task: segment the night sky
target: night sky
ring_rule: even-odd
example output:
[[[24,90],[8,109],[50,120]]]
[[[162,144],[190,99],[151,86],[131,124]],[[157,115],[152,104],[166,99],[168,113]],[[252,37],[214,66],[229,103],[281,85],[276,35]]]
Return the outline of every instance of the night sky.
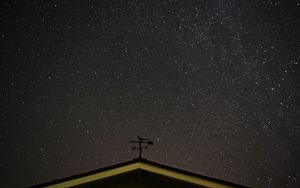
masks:
[[[0,102],[1,106],[0,149],[1,187],[24,187],[78,174],[136,158],[139,154],[131,149],[131,144],[127,141],[136,139],[136,135],[151,138],[156,144],[142,154],[144,158],[171,166],[253,187],[300,187],[300,86],[299,64],[300,60],[300,2],[279,0],[248,1],[244,0],[122,0],[91,1],[46,0],[42,1],[4,0],[0,2],[0,58]]]

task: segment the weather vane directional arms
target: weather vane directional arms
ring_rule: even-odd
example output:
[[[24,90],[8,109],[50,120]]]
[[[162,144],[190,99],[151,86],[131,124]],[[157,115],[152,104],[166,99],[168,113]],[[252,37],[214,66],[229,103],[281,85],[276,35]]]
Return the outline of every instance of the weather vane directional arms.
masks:
[[[148,149],[149,144],[150,145],[154,145],[154,142],[149,139],[145,138],[141,138],[140,136],[137,136],[138,140],[134,141],[129,141],[130,143],[134,143],[138,145],[132,147],[132,149],[131,147],[132,151],[137,150],[139,150],[139,158],[142,158],[142,153],[143,149]]]

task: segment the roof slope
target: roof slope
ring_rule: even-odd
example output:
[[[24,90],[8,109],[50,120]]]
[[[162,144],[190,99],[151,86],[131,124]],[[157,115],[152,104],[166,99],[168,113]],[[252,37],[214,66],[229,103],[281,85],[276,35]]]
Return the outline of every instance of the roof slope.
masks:
[[[190,172],[180,169],[164,165],[151,161],[144,159],[139,158],[130,161],[121,163],[111,166],[104,168],[73,176],[35,186],[33,187],[47,187],[51,188],[58,187],[70,187],[83,185],[92,182],[99,181],[110,178],[113,178],[120,175],[135,171],[140,170],[144,171],[148,173],[159,175],[166,178],[170,178],[175,180],[184,182],[192,184],[197,187],[213,187],[218,188],[241,187],[246,187],[244,186],[222,180],[209,177]]]

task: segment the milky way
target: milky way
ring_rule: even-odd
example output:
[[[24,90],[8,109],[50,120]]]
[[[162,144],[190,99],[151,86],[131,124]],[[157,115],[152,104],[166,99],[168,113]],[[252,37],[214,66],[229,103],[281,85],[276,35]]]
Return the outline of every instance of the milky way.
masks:
[[[3,0],[0,4],[1,12],[0,51],[1,57],[0,72],[1,80],[0,95],[1,105],[0,150],[2,155],[0,166],[3,187],[24,187],[89,171],[136,158],[138,154],[130,149],[132,145],[128,142],[138,135],[151,138],[156,144],[143,153],[143,157],[160,163],[205,175],[255,187],[300,187],[300,181],[300,128],[299,84],[300,40],[299,2],[268,0],[261,1],[219,0],[206,1],[152,0],[104,1],[69,1],[65,0],[39,1]]]

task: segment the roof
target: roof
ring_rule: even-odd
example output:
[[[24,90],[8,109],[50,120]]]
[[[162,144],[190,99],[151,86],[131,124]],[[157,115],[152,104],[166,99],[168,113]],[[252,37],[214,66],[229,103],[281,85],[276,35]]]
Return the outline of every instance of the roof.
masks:
[[[33,187],[47,187],[51,188],[58,187],[70,187],[77,186],[91,182],[104,180],[110,178],[115,177],[119,175],[139,170],[169,178],[180,181],[185,182],[201,187],[229,188],[230,187],[246,187],[241,185],[240,185],[226,181],[197,174],[195,173],[172,167],[161,164],[141,158],[137,158],[130,161],[125,162],[121,163],[111,166],[99,169],[85,173],[53,181],[35,186]]]

